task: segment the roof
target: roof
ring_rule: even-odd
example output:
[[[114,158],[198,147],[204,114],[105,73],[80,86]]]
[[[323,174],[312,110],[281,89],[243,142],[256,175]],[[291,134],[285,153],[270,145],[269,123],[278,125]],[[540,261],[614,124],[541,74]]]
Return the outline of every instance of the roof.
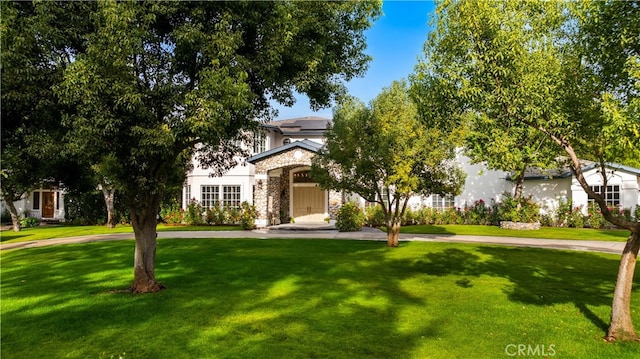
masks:
[[[278,147],[272,149],[250,157],[247,160],[248,163],[254,164],[263,160],[267,158],[287,151],[296,148],[300,148],[316,153],[324,146],[319,143],[306,139],[301,141],[294,141],[282,146]]]
[[[268,128],[276,130],[280,132],[284,135],[299,135],[322,134],[324,133],[331,122],[331,119],[313,116],[281,120],[268,122],[265,126]]]
[[[565,178],[572,177],[573,174],[568,162],[564,162],[560,168],[551,169],[527,168],[525,172],[525,180],[539,180],[544,179]],[[604,163],[609,169],[620,170],[635,174],[640,176],[640,169],[620,164],[609,162]],[[583,173],[597,168],[599,164],[593,161],[581,160]]]

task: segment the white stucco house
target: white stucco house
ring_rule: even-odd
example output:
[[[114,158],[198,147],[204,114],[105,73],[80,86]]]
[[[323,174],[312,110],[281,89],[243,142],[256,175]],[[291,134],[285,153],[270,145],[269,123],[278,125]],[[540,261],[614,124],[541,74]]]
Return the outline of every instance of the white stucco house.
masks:
[[[321,190],[308,175],[312,157],[322,148],[329,119],[317,117],[304,117],[270,122],[263,126],[263,133],[256,135],[252,148],[252,156],[222,176],[213,177],[194,160],[192,171],[188,173],[183,192],[183,207],[191,200],[199,201],[203,206],[211,206],[217,201],[224,205],[235,206],[244,201],[255,204],[259,213],[257,226],[265,226],[293,220],[297,223],[304,222],[324,222],[344,201],[342,193]],[[456,197],[435,195],[424,198],[416,197],[409,203],[413,206],[425,205],[437,208],[460,207],[481,199],[488,203],[492,198],[498,200],[504,192],[514,190],[508,172],[488,170],[483,164],[471,164],[469,159],[460,153],[456,158],[467,175],[465,186],[462,193]],[[550,212],[557,208],[559,201],[572,201],[574,206],[582,205],[586,209],[589,199],[569,170],[558,170],[545,173],[533,170],[525,177],[523,195],[530,196],[541,205],[543,211]],[[616,206],[633,209],[640,204],[640,169],[609,163],[608,181],[606,189],[602,184],[602,179],[595,165],[591,162],[583,168],[588,182],[600,193],[606,192],[607,201]]]

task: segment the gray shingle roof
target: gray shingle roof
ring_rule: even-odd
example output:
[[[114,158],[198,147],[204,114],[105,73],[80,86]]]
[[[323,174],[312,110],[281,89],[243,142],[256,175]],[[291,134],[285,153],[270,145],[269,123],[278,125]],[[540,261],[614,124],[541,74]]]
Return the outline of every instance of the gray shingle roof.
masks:
[[[308,150],[317,153],[323,146],[322,144],[312,141],[306,139],[301,141],[294,141],[290,143],[255,155],[248,158],[246,162],[253,164],[269,157],[289,150],[295,148],[300,148]]]

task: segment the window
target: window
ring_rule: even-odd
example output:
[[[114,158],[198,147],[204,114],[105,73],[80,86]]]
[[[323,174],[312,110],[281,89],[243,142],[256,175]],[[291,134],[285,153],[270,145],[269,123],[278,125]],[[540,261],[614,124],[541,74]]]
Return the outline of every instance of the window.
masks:
[[[435,209],[443,210],[445,209],[454,207],[455,205],[454,197],[452,195],[448,195],[442,196],[437,194],[433,194],[432,197],[432,207]]]
[[[388,205],[389,191],[390,190],[386,187],[385,187],[383,188],[382,189],[382,201],[386,207]],[[365,207],[375,206],[379,204],[378,202],[371,202],[367,201],[366,203],[365,201]]]
[[[223,188],[223,198],[222,202],[223,206],[228,207],[240,208],[240,186],[234,185],[228,185],[230,186],[225,185]]]
[[[33,193],[33,210],[39,210],[40,208],[40,192],[36,192],[38,191],[34,192]]]
[[[266,134],[262,132],[256,132],[258,133],[254,133],[253,144],[253,152],[254,154],[258,154],[266,151],[266,147],[267,141]]]
[[[59,210],[60,208],[60,192],[56,192],[56,210]]]
[[[190,185],[186,185],[185,188],[185,205],[188,205],[191,199],[191,187]]]
[[[603,196],[604,200],[606,201],[607,205],[614,206],[620,206],[620,185],[612,185],[614,186],[609,185],[609,186],[594,186],[590,186],[591,190]],[[588,199],[589,204],[595,203],[593,197],[589,196]]]
[[[289,138],[285,138],[283,141],[283,145],[286,145],[292,142],[291,141]]]
[[[201,197],[201,205],[206,208],[210,208],[214,206],[217,201],[219,201],[219,186],[202,186]]]

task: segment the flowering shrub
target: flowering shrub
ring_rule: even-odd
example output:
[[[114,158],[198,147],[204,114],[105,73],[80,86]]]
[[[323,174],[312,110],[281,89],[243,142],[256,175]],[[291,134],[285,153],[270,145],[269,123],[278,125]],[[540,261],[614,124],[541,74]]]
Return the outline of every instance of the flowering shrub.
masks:
[[[539,207],[536,203],[532,201],[531,197],[522,197],[517,200],[508,193],[504,193],[502,202],[498,206],[499,219],[502,221],[507,221],[531,223],[538,221],[539,217]]]
[[[600,208],[598,204],[592,202],[588,207],[588,221],[591,228],[595,229],[599,229],[603,227],[606,222],[601,212]]]
[[[175,200],[170,206],[166,207],[162,207],[160,213],[160,217],[163,223],[167,224],[174,225],[182,224],[184,219],[184,212],[180,205]]]
[[[357,231],[361,229],[365,222],[365,218],[364,214],[356,204],[352,202],[348,202],[341,206],[337,213],[336,224],[337,229],[342,232]]]
[[[256,228],[255,221],[258,215],[255,205],[250,205],[247,201],[243,201],[241,205],[240,218],[240,224],[243,229],[248,230]]]
[[[189,225],[201,225],[205,223],[203,215],[204,212],[201,204],[194,199],[192,199],[187,206],[186,212],[184,217],[184,221]]]

